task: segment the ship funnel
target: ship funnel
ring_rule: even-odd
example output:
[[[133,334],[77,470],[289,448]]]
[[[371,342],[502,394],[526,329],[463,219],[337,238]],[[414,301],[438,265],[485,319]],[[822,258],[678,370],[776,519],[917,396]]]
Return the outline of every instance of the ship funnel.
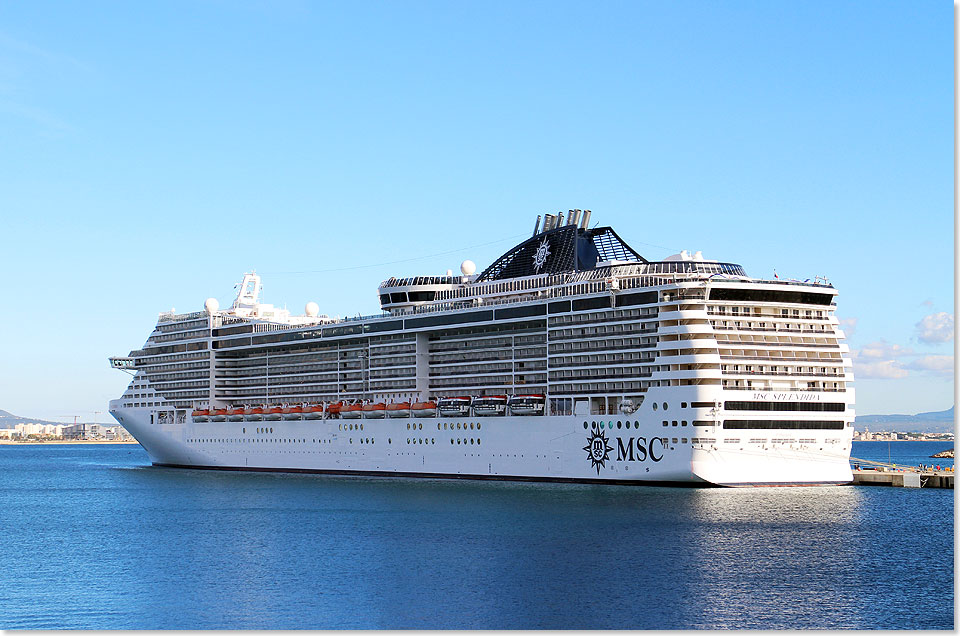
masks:
[[[583,216],[581,224],[581,228],[588,229],[589,225],[589,222],[591,214],[591,210],[585,210]]]
[[[533,236],[536,236],[538,232],[541,219],[541,215],[538,215],[533,233]]]
[[[581,210],[577,209],[569,210],[568,220],[568,224],[576,226],[578,225],[580,220]]]
[[[551,214],[544,214],[544,218],[543,227],[542,231],[544,232],[548,231],[554,227],[555,219],[556,221],[556,216]]]
[[[559,212],[557,216],[557,219],[555,227],[559,227],[563,225],[563,213]]]

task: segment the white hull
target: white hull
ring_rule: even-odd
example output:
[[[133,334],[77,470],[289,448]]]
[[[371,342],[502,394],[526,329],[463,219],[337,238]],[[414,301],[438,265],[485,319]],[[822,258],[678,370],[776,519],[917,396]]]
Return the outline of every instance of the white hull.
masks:
[[[151,424],[151,410],[115,407],[110,412],[143,445],[155,465],[202,468],[438,477],[605,482],[666,482],[723,486],[843,484],[852,480],[849,458],[852,429],[821,431],[765,431],[779,437],[804,438],[806,442],[749,444],[740,431],[725,431],[718,427],[677,429],[640,414],[609,416],[600,415],[460,418],[425,418],[364,420],[363,425],[341,419],[282,421],[259,427],[238,423],[215,423]],[[591,447],[591,440],[597,440],[599,462],[592,461],[586,449]],[[693,443],[693,438],[717,439],[712,443]],[[618,428],[617,422],[629,422],[629,427]],[[735,436],[746,443],[729,443]]]

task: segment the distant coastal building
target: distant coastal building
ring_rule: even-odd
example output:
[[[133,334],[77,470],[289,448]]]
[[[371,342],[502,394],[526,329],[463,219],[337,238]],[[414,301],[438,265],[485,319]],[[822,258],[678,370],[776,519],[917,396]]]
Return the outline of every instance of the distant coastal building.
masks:
[[[68,425],[50,424],[43,424],[30,422],[18,423],[12,428],[0,429],[0,440],[36,439],[91,440],[126,441],[133,441],[132,436],[121,426],[105,426],[94,423],[81,423]]]

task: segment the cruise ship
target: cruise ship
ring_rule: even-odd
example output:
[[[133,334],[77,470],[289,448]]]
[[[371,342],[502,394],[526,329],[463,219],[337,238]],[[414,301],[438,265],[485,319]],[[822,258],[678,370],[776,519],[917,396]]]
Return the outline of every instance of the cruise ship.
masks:
[[[711,486],[835,485],[849,483],[855,400],[851,359],[835,314],[837,290],[823,278],[808,281],[751,279],[740,265],[683,251],[662,261],[647,261],[610,227],[590,227],[590,210],[538,216],[531,236],[503,254],[479,274],[473,262],[464,260],[459,273],[386,279],[378,288],[381,315],[331,319],[310,301],[301,316],[260,301],[260,276],[247,272],[229,310],[210,297],[197,313],[163,313],[142,348],[109,359],[112,367],[133,375],[125,393],[109,405],[110,414],[140,442],[154,465],[185,468],[383,476]]]

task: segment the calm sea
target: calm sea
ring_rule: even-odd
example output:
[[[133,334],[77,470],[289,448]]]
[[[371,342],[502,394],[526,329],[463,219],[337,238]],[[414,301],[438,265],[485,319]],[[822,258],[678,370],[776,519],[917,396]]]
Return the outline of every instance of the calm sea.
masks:
[[[0,629],[304,628],[825,628],[952,629],[954,625],[954,491],[873,487],[702,489],[411,480],[230,473],[152,468],[140,446],[0,446]],[[890,458],[925,458],[950,443],[892,443]],[[887,443],[854,443],[854,457],[887,460]]]

